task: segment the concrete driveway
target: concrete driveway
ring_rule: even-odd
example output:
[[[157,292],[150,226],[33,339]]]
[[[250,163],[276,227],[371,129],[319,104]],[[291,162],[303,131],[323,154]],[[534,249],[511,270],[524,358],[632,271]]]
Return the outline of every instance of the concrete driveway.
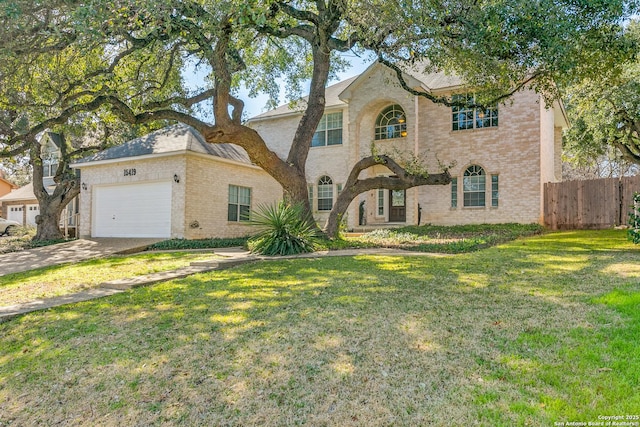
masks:
[[[77,262],[93,258],[103,257],[108,255],[137,252],[154,243],[165,239],[149,238],[97,238],[95,239],[82,239],[49,246],[0,255],[0,276],[23,271],[70,262]]]

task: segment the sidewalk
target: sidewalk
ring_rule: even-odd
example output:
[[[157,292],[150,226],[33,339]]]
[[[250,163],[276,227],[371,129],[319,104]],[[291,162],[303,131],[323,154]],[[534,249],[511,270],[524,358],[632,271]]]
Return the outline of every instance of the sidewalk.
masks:
[[[319,258],[323,257],[368,255],[391,256],[446,256],[448,255],[404,251],[397,249],[353,249],[317,252],[287,256],[255,256],[241,248],[222,248],[214,250],[214,254],[224,258],[220,260],[194,262],[188,267],[141,276],[102,283],[98,287],[72,294],[9,306],[0,306],[0,323],[20,315],[39,310],[44,310],[58,306],[91,300],[124,292],[137,287],[150,285],[164,281],[181,278],[199,273],[230,268],[234,266],[251,262],[265,260],[282,260],[300,258]]]

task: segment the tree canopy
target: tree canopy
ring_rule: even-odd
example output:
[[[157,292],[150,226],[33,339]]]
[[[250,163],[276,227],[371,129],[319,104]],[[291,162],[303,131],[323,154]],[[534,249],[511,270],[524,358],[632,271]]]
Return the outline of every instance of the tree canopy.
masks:
[[[574,162],[580,165],[594,165],[605,156],[610,164],[632,163],[640,166],[640,62],[635,54],[614,63],[600,75],[587,78],[569,86],[566,91],[567,104],[573,126],[565,135],[565,144],[568,151],[572,154]],[[640,41],[640,23],[631,21],[625,28],[624,34],[629,44],[635,47]]]
[[[324,112],[325,89],[334,71],[342,65],[336,54],[350,50],[371,53],[397,72],[400,82],[409,92],[449,105],[455,101],[408,87],[402,78],[402,68],[412,64],[461,76],[478,94],[475,103],[504,101],[508,96],[525,86],[538,90],[550,100],[557,95],[557,82],[596,75],[628,52],[619,24],[636,6],[623,0],[498,0],[486,1],[464,0],[248,0],[194,0],[40,1],[14,0],[0,5],[0,140],[2,156],[14,156],[29,149],[38,133],[56,126],[72,124],[92,114],[104,114],[112,120],[137,125],[163,120],[178,121],[195,127],[209,143],[234,143],[245,149],[252,160],[282,184],[286,197],[309,208],[305,170],[311,140]],[[308,100],[286,159],[279,158],[256,132],[242,123],[243,102],[236,95],[243,84],[253,93],[264,92],[276,99],[278,78],[285,78],[292,95],[297,94],[305,81],[310,81]],[[357,163],[350,180],[339,198],[326,230],[331,234],[337,233],[337,219],[359,192],[377,188],[408,188],[418,185],[449,183],[448,173],[412,173],[388,156],[372,156]],[[209,77],[195,90],[184,81],[185,64],[207,67]],[[385,164],[396,172],[396,178],[361,179],[357,172],[375,164]],[[213,121],[208,123],[196,109],[206,100],[213,101]]]

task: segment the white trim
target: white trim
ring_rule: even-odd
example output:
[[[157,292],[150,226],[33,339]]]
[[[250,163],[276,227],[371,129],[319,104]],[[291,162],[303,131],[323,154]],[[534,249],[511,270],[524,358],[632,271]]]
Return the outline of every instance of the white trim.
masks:
[[[189,150],[181,150],[164,153],[149,154],[138,156],[124,157],[113,159],[101,160],[82,163],[75,163],[70,165],[71,168],[81,169],[85,167],[90,167],[108,165],[127,162],[140,161],[156,159],[175,156],[186,155],[204,158],[214,161],[246,167],[248,168],[261,170],[263,169],[258,166],[251,164],[204,153],[200,153]]]
[[[247,124],[268,120],[271,120],[275,118],[284,118],[288,117],[297,116],[297,115],[301,116],[304,114],[304,110],[300,111],[295,111],[278,114],[274,114],[263,117],[259,116],[252,118],[251,118],[247,120]],[[274,111],[276,110],[271,110]]]

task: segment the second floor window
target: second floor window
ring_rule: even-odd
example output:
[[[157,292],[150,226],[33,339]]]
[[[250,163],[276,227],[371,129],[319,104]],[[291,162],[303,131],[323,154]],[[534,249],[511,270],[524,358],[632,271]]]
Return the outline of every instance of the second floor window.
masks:
[[[452,106],[452,129],[455,131],[468,129],[494,127],[498,127],[498,110],[497,106],[485,108],[474,108],[467,106]],[[452,101],[466,104],[473,105],[474,101],[473,95],[459,95],[452,95]]]
[[[377,117],[375,127],[375,140],[389,139],[407,137],[407,131],[406,116],[403,109],[400,105],[395,104],[385,108]]]
[[[58,168],[58,164],[57,160],[53,160],[55,161],[43,161],[43,178],[55,177]]]
[[[312,147],[336,145],[342,145],[342,135],[343,121],[342,112],[335,113],[324,114],[313,137],[311,144]]]

